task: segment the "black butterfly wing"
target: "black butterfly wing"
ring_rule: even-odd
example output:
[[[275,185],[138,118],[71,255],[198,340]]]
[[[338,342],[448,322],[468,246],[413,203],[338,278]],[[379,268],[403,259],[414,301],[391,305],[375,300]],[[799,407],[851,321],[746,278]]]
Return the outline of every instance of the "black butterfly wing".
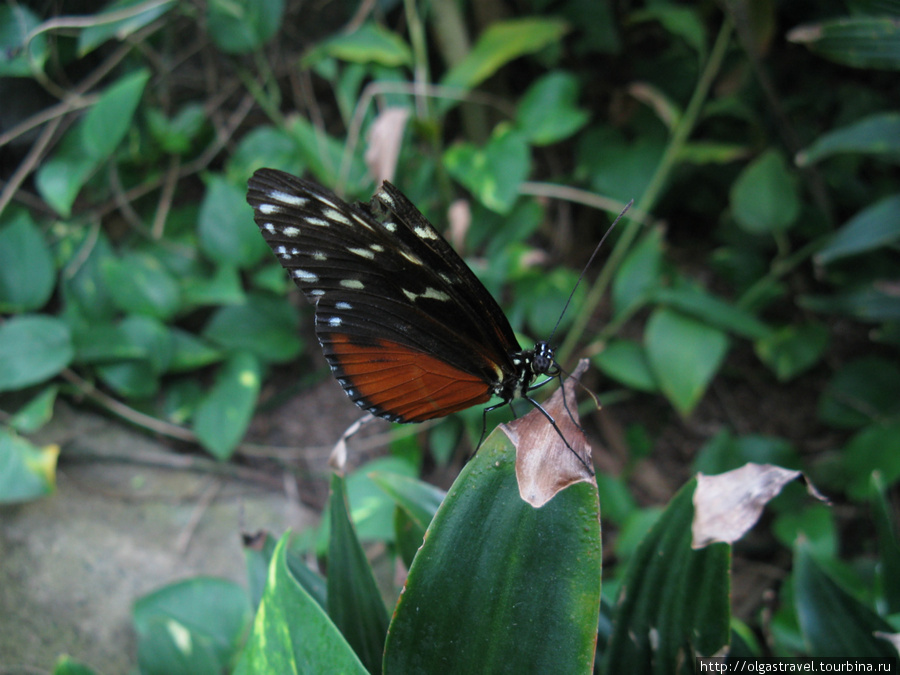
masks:
[[[442,416],[488,400],[500,383],[516,374],[510,355],[520,348],[502,310],[460,257],[401,192],[387,182],[369,204],[350,205],[315,184],[276,170],[261,169],[250,179],[247,199],[254,209],[256,222],[277,258],[316,309],[316,333],[335,376],[354,402],[375,414],[397,421],[419,421]]]

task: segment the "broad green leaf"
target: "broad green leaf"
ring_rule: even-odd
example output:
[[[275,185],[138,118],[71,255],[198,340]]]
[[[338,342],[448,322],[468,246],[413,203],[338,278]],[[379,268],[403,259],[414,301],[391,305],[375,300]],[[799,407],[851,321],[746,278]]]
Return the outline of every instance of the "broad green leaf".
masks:
[[[260,48],[275,35],[281,25],[284,8],[284,0],[210,0],[206,5],[206,28],[214,43],[225,53],[243,54]]]
[[[826,59],[849,66],[859,68],[895,71],[900,69],[900,21],[895,17],[868,17],[861,16],[834,19],[814,24],[797,27],[788,33],[787,40],[804,45],[812,52]]]
[[[829,332],[825,325],[817,322],[809,322],[796,326],[788,326],[774,331],[756,342],[754,346],[757,355],[775,374],[779,381],[785,382],[808,370],[820,361],[829,344]]]
[[[51,494],[55,489],[56,464],[59,453],[59,446],[53,445],[38,447],[28,441],[0,428],[0,503],[13,503],[31,500]]]
[[[889,643],[875,636],[874,632],[894,633],[893,629],[871,609],[839,587],[821,568],[812,555],[809,545],[801,540],[794,552],[794,602],[800,625],[809,655],[848,658],[872,657],[897,659],[897,652]]]
[[[613,282],[612,297],[615,315],[620,317],[623,313],[633,311],[645,303],[653,290],[661,286],[662,252],[662,230],[654,227],[633,246],[623,261],[616,274]]]
[[[236,352],[222,367],[210,392],[197,408],[193,422],[193,429],[203,447],[217,458],[223,460],[228,458],[240,442],[251,419],[259,393],[262,373],[260,364],[257,358],[248,352]]]
[[[344,479],[336,473],[331,477],[331,489],[329,500],[330,531],[328,551],[327,606],[329,616],[370,672],[374,674],[380,673],[384,642],[388,624],[388,613],[376,583],[373,571],[351,523]]]
[[[0,312],[13,313],[37,310],[45,305],[53,291],[56,280],[56,272],[50,251],[39,229],[26,211],[17,211],[15,215],[0,227]]]
[[[37,431],[52,418],[53,408],[60,387],[53,385],[45,388],[17,411],[9,420],[9,426],[21,433],[33,433]]]
[[[392,621],[385,650],[385,673],[498,673],[567,673],[590,672],[594,656],[600,593],[600,546],[597,493],[593,482],[576,482],[557,494],[541,508],[534,508],[520,498],[515,471],[515,451],[509,439],[500,431],[493,433],[460,474],[433,519],[424,542],[413,563]]]
[[[648,321],[645,333],[645,348],[649,364],[662,391],[683,417],[689,415],[702,396],[723,361],[729,345],[728,337],[720,330],[675,311],[663,308],[655,310]]]
[[[870,501],[876,533],[879,564],[876,569],[876,574],[880,582],[879,592],[885,603],[888,615],[900,612],[900,536],[896,519],[891,504],[888,500],[887,489],[880,475],[875,473],[871,482]]]
[[[570,29],[564,21],[545,16],[514,19],[495,23],[489,26],[479,38],[469,54],[446,74],[440,83],[445,86],[472,89],[492,75],[504,65],[523,55],[535,53],[559,41]]]
[[[637,23],[652,20],[657,20],[667,32],[682,39],[688,45],[697,52],[698,57],[705,58],[707,52],[706,41],[706,28],[698,7],[663,4],[651,5],[645,9],[632,12],[629,16],[630,22]]]
[[[794,224],[800,212],[800,201],[794,176],[790,172],[782,155],[777,150],[768,150],[744,169],[732,185],[730,193],[730,203],[733,215],[740,227],[749,233],[759,235],[785,231]]]
[[[127,349],[127,343],[131,343],[132,348],[144,354],[138,359],[130,358],[116,362],[99,365],[97,371],[105,383],[123,396],[130,398],[142,398],[150,396],[158,390],[160,376],[167,371],[172,359],[172,336],[169,328],[158,320],[147,316],[136,315],[127,317],[118,325],[120,334],[127,341],[118,349]]]
[[[573,74],[563,71],[551,71],[532,84],[520,100],[516,115],[516,125],[533,145],[548,145],[568,138],[584,126],[589,121],[589,111],[577,107],[579,88],[578,80]]]
[[[263,673],[289,673],[301,675],[319,675],[323,673],[340,673],[344,675],[370,675],[321,606],[295,580],[288,567],[286,556],[288,533],[280,539],[271,560],[266,586],[251,633],[234,673],[238,675],[255,675]]]
[[[772,532],[783,545],[790,549],[798,541],[798,537],[802,537],[810,548],[819,555],[833,558],[838,552],[838,534],[833,509],[830,505],[820,504],[812,504],[800,509],[789,509],[778,515],[772,526]]]
[[[240,268],[252,266],[263,257],[268,249],[264,240],[252,220],[252,212],[245,199],[245,186],[237,187],[218,175],[211,175],[208,180],[199,215],[198,228],[201,248],[208,259],[220,264],[230,264]]]
[[[173,327],[171,331],[173,341],[172,345],[173,349],[171,361],[169,367],[169,372],[186,372],[198,369],[216,362],[223,358],[223,352],[201,338],[187,331]]]
[[[41,315],[24,315],[13,317],[0,325],[0,392],[24,388],[44,381],[54,376],[70,364],[74,355],[70,328],[61,320],[53,317]]]
[[[900,240],[900,194],[885,198],[866,208],[854,216],[839,229],[829,243],[814,256],[817,262],[822,265],[850,256],[878,249],[885,249],[895,246]]]
[[[891,289],[886,287],[880,280],[871,285],[860,288],[850,288],[845,292],[841,292],[828,296],[800,296],[797,303],[803,308],[815,312],[843,314],[865,322],[895,322],[900,321],[900,296]]]
[[[174,1],[160,1],[148,2],[144,0],[118,0],[107,5],[104,11],[93,15],[94,23],[80,32],[78,36],[78,54],[83,57],[107,40],[114,39],[122,41],[133,33],[157,19],[176,6]],[[128,17],[114,20],[109,20],[113,16],[120,16],[128,10],[133,10]]]
[[[592,362],[606,374],[632,389],[653,393],[659,391],[659,386],[647,359],[645,348],[640,344],[630,340],[618,339],[612,341],[600,352],[592,358]]]
[[[550,335],[555,329],[563,333],[574,320],[574,312],[560,317],[560,313],[577,282],[577,277],[574,271],[564,268],[558,268],[551,271],[530,271],[527,277],[517,281],[515,285],[515,299],[508,314],[511,321],[518,324],[518,317],[523,315],[529,329],[536,335]],[[570,307],[578,307],[583,303],[584,291],[579,287],[575,291]]]
[[[374,63],[387,67],[405,66],[412,64],[412,55],[410,47],[400,36],[373,22],[366,22],[350,34],[339,34],[320,44],[313,55],[305,57],[318,59],[325,55],[353,63]]]
[[[715,475],[736,469],[748,463],[769,464],[787,468],[800,469],[802,464],[795,448],[785,439],[754,434],[736,437],[725,428],[703,445],[694,460],[691,470],[709,475]]]
[[[237,268],[229,264],[221,264],[208,276],[202,276],[195,274],[181,278],[181,285],[183,305],[188,307],[193,306],[238,305],[246,302],[246,296],[243,288],[240,274]],[[283,273],[282,267],[277,266],[279,272]]]
[[[138,659],[142,674],[190,675],[197,673],[216,673],[230,662],[251,619],[251,610],[246,592],[240,585],[228,580],[205,577],[197,577],[166,586],[138,599],[134,606],[133,617],[138,638]]]
[[[169,119],[161,109],[153,107],[147,109],[146,116],[150,133],[163,151],[171,154],[184,155],[190,151],[196,138],[203,128],[207,121],[207,112],[200,103],[190,103],[182,107],[173,117]]]
[[[480,148],[468,143],[459,143],[449,148],[444,154],[444,162],[449,173],[467,188],[482,203],[491,210],[502,214],[509,213],[518,198],[521,184],[527,178],[530,171],[530,151],[524,136],[506,123],[496,126],[485,148]]]
[[[641,135],[633,140],[626,139],[620,130],[609,127],[592,129],[579,137],[578,150],[578,171],[586,176],[593,191],[627,203],[630,199],[639,199],[644,193],[663,155],[666,146],[662,138]]]
[[[226,173],[228,181],[235,184],[245,182],[255,170],[264,166],[281,170],[297,175],[303,175],[307,166],[300,156],[296,141],[286,130],[269,126],[258,126],[243,136],[232,155],[228,158]]]
[[[730,613],[729,608],[731,547],[720,542],[699,550],[691,549],[691,527],[694,514],[692,499],[697,482],[694,478],[676,494],[629,561],[622,585],[624,592],[613,616],[613,631],[603,657],[605,673],[653,673],[657,675],[680,673],[682,663],[693,664],[695,656],[714,655],[728,643]]]
[[[682,164],[707,165],[721,165],[730,164],[743,159],[752,154],[751,148],[744,144],[730,143],[721,143],[698,140],[699,141],[687,142],[682,145],[677,155],[677,162]]]
[[[83,152],[98,162],[103,162],[109,158],[132,126],[132,119],[150,76],[149,70],[141,69],[121,78],[104,91],[95,105],[90,108],[82,122],[80,138]]]
[[[104,261],[102,268],[106,283],[115,304],[121,311],[133,314],[147,316],[165,321],[173,317],[181,307],[179,286],[176,280],[154,255],[149,253],[131,252],[118,259],[112,258]]]
[[[214,313],[202,332],[203,337],[227,351],[244,350],[254,354],[264,362],[279,363],[289,361],[300,353],[302,343],[297,333],[299,321],[296,311],[285,300],[260,294],[247,295],[245,304],[222,307]]]
[[[54,666],[53,675],[100,675],[88,666],[69,657],[64,655],[59,658]]]
[[[881,481],[889,487],[900,481],[900,421],[889,424],[866,427],[850,439],[840,456],[840,477],[850,497],[861,502],[866,500],[870,494],[872,473],[877,472]]]
[[[0,8],[0,77],[30,77],[36,72],[42,71],[50,53],[47,47],[45,34],[36,35],[28,44],[26,53],[26,37],[41,23],[41,19],[27,7],[21,4],[5,3]]]
[[[894,162],[900,161],[900,113],[889,112],[875,114],[862,119],[850,125],[833,130],[816,139],[811,145],[797,154],[796,163],[800,166],[807,166],[836,154],[849,153],[878,156]]]
[[[850,361],[836,372],[826,387],[819,402],[818,411],[819,417],[824,423],[841,428],[856,428],[874,422],[892,419],[900,416],[900,369],[895,362],[875,356],[867,356]]]
[[[80,190],[99,166],[108,161],[132,125],[132,119],[150,75],[148,70],[142,69],[121,78],[102,93],[99,99],[78,124],[66,134],[55,153],[39,167],[36,173],[36,185],[44,200],[62,216],[67,217],[71,214],[71,208]]]
[[[107,260],[115,260],[116,257],[105,235],[101,231],[96,237],[92,237],[85,231],[77,238],[67,239],[60,243],[57,254],[62,254],[62,266],[65,271],[62,275],[62,289],[67,313],[73,313],[92,321],[109,321],[117,314],[110,291],[107,287],[103,270]]]
[[[406,512],[421,529],[426,530],[446,495],[445,492],[412,476],[378,471],[370,474],[371,480],[383,490],[396,502],[397,506]]]

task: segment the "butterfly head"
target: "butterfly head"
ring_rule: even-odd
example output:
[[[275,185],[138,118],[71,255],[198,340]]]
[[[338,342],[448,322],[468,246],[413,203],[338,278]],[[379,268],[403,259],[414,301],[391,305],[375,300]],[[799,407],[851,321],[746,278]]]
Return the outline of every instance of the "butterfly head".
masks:
[[[553,375],[556,373],[555,352],[555,348],[551,346],[549,342],[545,341],[538,341],[535,345],[530,367],[532,372],[536,375],[545,375],[543,374]]]

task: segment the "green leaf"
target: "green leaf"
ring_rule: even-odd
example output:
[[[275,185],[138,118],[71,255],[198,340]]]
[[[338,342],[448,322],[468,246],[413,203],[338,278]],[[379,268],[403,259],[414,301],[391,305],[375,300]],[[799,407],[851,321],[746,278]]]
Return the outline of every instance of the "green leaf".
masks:
[[[588,122],[590,115],[588,111],[577,107],[579,88],[578,80],[573,74],[562,71],[551,71],[532,84],[520,100],[516,115],[516,125],[533,145],[548,145],[568,138],[580,129]]]
[[[566,673],[589,672],[593,662],[600,594],[600,537],[596,486],[591,482],[578,482],[563,490],[539,509],[521,499],[516,480],[514,446],[504,434],[495,431],[462,471],[433,519],[424,542],[413,563],[392,621],[385,650],[385,673],[434,673],[503,672]]]
[[[138,656],[141,672],[146,675],[192,675],[196,673],[220,673],[233,657],[252,616],[246,591],[239,585],[229,580],[204,577],[196,577],[172,584],[139,598],[134,606],[133,617],[138,637]]]
[[[790,228],[795,222],[800,212],[800,201],[794,177],[790,172],[783,156],[777,150],[769,150],[745,168],[732,185],[730,193],[730,203],[734,218],[742,229],[751,234],[761,235],[784,231]]]
[[[36,185],[44,200],[62,216],[69,217],[75,199],[83,186],[98,167],[108,161],[132,125],[132,119],[150,75],[149,70],[141,69],[120,79],[104,91],[97,102],[87,113],[78,125],[67,133],[54,155],[40,166],[36,173]]]
[[[896,658],[897,652],[888,642],[872,635],[877,631],[891,633],[896,632],[873,611],[840,588],[820,567],[813,558],[809,545],[801,540],[795,550],[794,563],[794,602],[800,625],[810,656],[823,656],[845,658]]]
[[[876,156],[895,162],[900,160],[900,114],[892,112],[872,114],[847,126],[833,130],[816,139],[811,145],[797,154],[796,163],[800,166],[808,166],[825,158],[838,154],[849,153]]]
[[[775,374],[779,381],[786,382],[811,368],[821,359],[829,344],[829,332],[826,326],[817,322],[809,322],[798,326],[787,326],[773,332],[759,340],[754,345],[756,354]]]
[[[150,76],[150,70],[141,69],[121,78],[104,91],[95,105],[90,108],[81,124],[81,135],[82,151],[99,163],[108,159],[132,127],[132,120]]]
[[[891,289],[885,286],[880,280],[870,286],[859,288],[851,288],[845,292],[841,292],[828,296],[799,296],[798,303],[802,308],[816,312],[843,314],[865,322],[893,322],[900,321],[900,297]]]
[[[880,584],[880,594],[884,599],[887,614],[895,614],[900,612],[900,538],[896,520],[887,495],[887,489],[880,475],[876,473],[871,482],[871,491],[870,500],[875,528],[879,563],[876,568],[876,574]]]
[[[299,155],[297,144],[292,136],[283,129],[266,126],[258,126],[243,136],[233,154],[229,157],[226,171],[228,182],[235,183],[244,183],[255,170],[264,166],[281,170],[297,175],[302,175],[306,169],[306,164]]]
[[[0,77],[29,77],[42,70],[49,56],[45,34],[36,35],[28,44],[28,52],[24,49],[27,36],[41,23],[41,19],[28,8],[20,4],[4,3],[0,8]]]
[[[100,675],[88,666],[64,655],[59,658],[54,666],[53,675]]]
[[[47,303],[53,291],[56,280],[54,261],[40,231],[27,212],[19,211],[0,228],[0,312],[15,313],[40,309]]]
[[[97,372],[106,384],[123,396],[130,398],[143,398],[153,395],[158,389],[160,376],[167,371],[172,359],[172,336],[168,327],[152,317],[138,315],[126,317],[119,325],[120,334],[127,342],[117,349],[128,349],[127,343],[131,343],[131,348],[143,354],[138,360],[131,358],[98,366]]]
[[[711,475],[715,475],[736,469],[748,463],[769,464],[787,468],[801,468],[802,464],[794,447],[785,439],[754,434],[736,437],[727,429],[719,432],[701,448],[692,465],[692,471]]]
[[[173,351],[169,368],[169,372],[187,372],[201,368],[221,360],[223,356],[222,351],[214,347],[204,340],[187,331],[175,327],[171,329]]]
[[[688,416],[699,401],[723,360],[729,345],[728,337],[721,331],[678,312],[667,309],[656,309],[648,321],[645,333],[645,347],[649,364],[662,391],[683,416]]]
[[[832,558],[838,553],[838,535],[832,506],[823,504],[813,504],[800,509],[790,509],[778,515],[772,527],[772,531],[778,541],[788,548],[792,547],[799,537],[803,537],[809,547],[819,555]]]
[[[149,253],[132,252],[125,255],[120,259],[108,259],[104,261],[102,269],[107,286],[117,307],[124,312],[147,316],[165,321],[173,317],[180,308],[180,290],[177,282],[156,257]]]
[[[77,314],[91,321],[110,320],[116,315],[116,309],[110,292],[106,284],[103,270],[107,260],[114,260],[116,257],[105,235],[101,232],[95,237],[89,236],[87,231],[83,231],[80,239],[63,240],[58,249],[58,254],[61,258],[61,266],[66,270],[62,275],[62,289],[67,312]]]
[[[467,188],[480,202],[493,211],[504,214],[511,211],[519,195],[521,183],[527,178],[530,171],[530,151],[524,136],[504,122],[496,127],[487,145],[482,149],[468,143],[458,143],[446,150],[443,160],[449,173]]]
[[[707,38],[705,25],[697,7],[687,7],[665,4],[651,5],[646,9],[631,12],[629,18],[630,22],[635,23],[652,20],[658,21],[666,31],[680,38],[696,52],[699,57],[704,58],[707,52],[706,43]]]
[[[285,300],[259,294],[252,294],[247,296],[244,304],[223,307],[216,311],[202,332],[204,338],[228,351],[245,350],[252,353],[265,362],[278,363],[289,361],[301,353],[302,343],[298,335],[299,320],[295,310]]]
[[[196,138],[207,122],[207,112],[200,103],[189,103],[183,107],[171,118],[166,117],[163,111],[158,108],[152,107],[147,109],[146,114],[149,131],[162,150],[167,153],[179,155],[187,154],[191,149]]]
[[[587,176],[593,191],[619,200],[624,204],[632,199],[639,199],[644,193],[662,158],[666,148],[663,139],[652,136],[640,136],[633,140],[627,140],[619,130],[609,127],[601,127],[587,132],[578,139],[578,160],[579,172]]]
[[[154,3],[146,9],[138,12],[127,18],[109,21],[107,16],[114,14],[118,15],[126,10],[149,4],[144,0],[119,0],[111,3],[101,12],[93,15],[93,24],[86,27],[78,34],[78,54],[82,57],[93,51],[96,47],[111,39],[122,41],[132,34],[165,14],[176,6],[175,1]]]
[[[10,433],[0,427],[0,503],[11,503],[28,501],[51,494],[55,489],[55,476],[57,460],[59,453],[59,446],[53,445],[38,447],[26,440]]]
[[[207,187],[200,210],[198,228],[201,248],[207,258],[221,264],[230,264],[240,268],[252,266],[263,257],[268,249],[256,226],[252,223],[252,212],[246,202],[244,187],[239,188],[218,175],[211,175],[207,182]]]
[[[235,675],[254,675],[262,673],[295,673],[305,675],[317,675],[323,673],[340,673],[344,675],[369,675],[340,632],[316,601],[295,580],[288,567],[286,556],[288,533],[280,539],[271,560],[266,586],[249,639],[235,671]]]
[[[331,493],[329,499],[330,533],[328,551],[327,602],[328,614],[364,664],[371,673],[380,674],[383,648],[388,625],[388,613],[378,589],[372,569],[360,544],[349,517],[344,479],[336,473],[331,477]]]
[[[629,340],[620,339],[612,341],[600,352],[592,358],[592,362],[606,374],[632,389],[654,393],[659,391],[659,386],[647,359],[645,348],[639,343]]]
[[[209,34],[216,46],[226,53],[239,54],[250,52],[261,47],[276,34],[281,25],[284,8],[284,0],[211,0],[207,3],[206,26]]]
[[[0,326],[0,392],[24,388],[44,381],[56,375],[70,364],[74,355],[74,351],[70,329],[63,321],[49,316],[39,315],[25,315],[11,318]]]
[[[729,608],[731,547],[718,542],[700,550],[691,549],[691,529],[694,512],[692,501],[697,479],[693,479],[674,496],[664,512],[644,538],[628,565],[622,585],[627,591],[615,609],[613,632],[603,656],[605,673],[679,673],[679,663],[693,661],[695,656],[714,655],[728,643],[730,614]]]
[[[448,87],[473,88],[485,80],[506,64],[523,55],[535,53],[559,41],[570,29],[564,21],[545,16],[515,19],[498,22],[490,25],[479,38],[469,54],[452,68],[442,79],[441,84]]]
[[[862,16],[840,18],[798,27],[788,32],[787,39],[795,43],[803,44],[812,52],[826,59],[852,67],[893,71],[900,70],[900,19],[893,17],[869,17]]]
[[[825,265],[839,259],[873,250],[892,247],[900,240],[900,193],[883,199],[859,212],[841,227],[827,245],[815,255],[817,263]]]
[[[21,433],[31,434],[37,431],[52,418],[53,409],[59,387],[54,385],[45,388],[17,411],[9,420],[9,426]]]
[[[653,290],[661,287],[662,253],[663,234],[661,228],[653,228],[631,248],[618,270],[613,281],[612,296],[615,316],[619,317],[624,313],[633,311],[645,303]]]
[[[260,364],[256,357],[246,352],[237,352],[227,360],[218,375],[214,386],[204,400],[200,403],[194,416],[193,429],[201,444],[218,459],[227,459],[240,442],[252,417],[259,392],[262,372]]]
[[[238,269],[228,263],[217,266],[210,276],[202,276],[195,274],[182,278],[181,283],[183,306],[238,305],[246,302],[246,297]],[[278,265],[278,270],[283,274],[282,268]]]
[[[390,68],[412,65],[412,53],[409,47],[400,36],[373,22],[366,22],[350,34],[339,34],[320,44],[314,53],[304,58],[306,62],[328,56],[352,63],[374,63]]]
[[[818,411],[820,419],[825,423],[840,428],[856,428],[870,423],[891,419],[900,415],[900,370],[895,362],[874,356],[869,356],[856,359],[846,364],[836,372],[826,387],[820,400]]]
[[[841,468],[840,477],[846,488],[848,494],[852,499],[862,502],[869,497],[872,473],[877,471],[880,478],[888,487],[900,480],[900,421],[880,426],[868,426],[852,437],[844,449],[840,459]]]
[[[763,339],[771,333],[771,329],[751,313],[708,293],[701,288],[685,284],[674,288],[656,288],[653,293],[653,300],[671,307],[711,325],[749,339]]]

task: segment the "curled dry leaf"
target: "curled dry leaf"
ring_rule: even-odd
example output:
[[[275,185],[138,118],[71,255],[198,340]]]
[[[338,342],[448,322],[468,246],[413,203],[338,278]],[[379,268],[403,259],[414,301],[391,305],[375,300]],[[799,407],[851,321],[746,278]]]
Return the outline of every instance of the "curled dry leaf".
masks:
[[[798,478],[803,478],[801,472],[776,466],[748,463],[742,467],[713,477],[698,473],[696,487],[693,498],[694,516],[692,527],[692,548],[699,549],[716,542],[732,543],[742,537],[757,521],[765,505],[782,491],[786,484]],[[822,501],[826,501],[808,481],[807,488],[811,495]]]
[[[408,108],[392,107],[383,111],[372,124],[368,137],[369,144],[364,157],[370,173],[375,179],[376,185],[380,185],[384,180],[393,181],[405,128],[410,112]]]
[[[516,474],[521,498],[536,508],[543,506],[562,490],[571,485],[580,482],[592,482],[596,479],[581,462],[576,458],[540,411],[535,409],[526,415],[500,427],[516,448]],[[583,433],[577,425],[577,405],[574,391],[578,380],[588,367],[587,359],[582,359],[572,374],[542,407],[555,419],[559,428],[575,452],[585,459],[586,464],[591,465],[591,450]],[[567,398],[569,409],[575,417],[575,422],[566,410],[563,400],[564,393]]]

